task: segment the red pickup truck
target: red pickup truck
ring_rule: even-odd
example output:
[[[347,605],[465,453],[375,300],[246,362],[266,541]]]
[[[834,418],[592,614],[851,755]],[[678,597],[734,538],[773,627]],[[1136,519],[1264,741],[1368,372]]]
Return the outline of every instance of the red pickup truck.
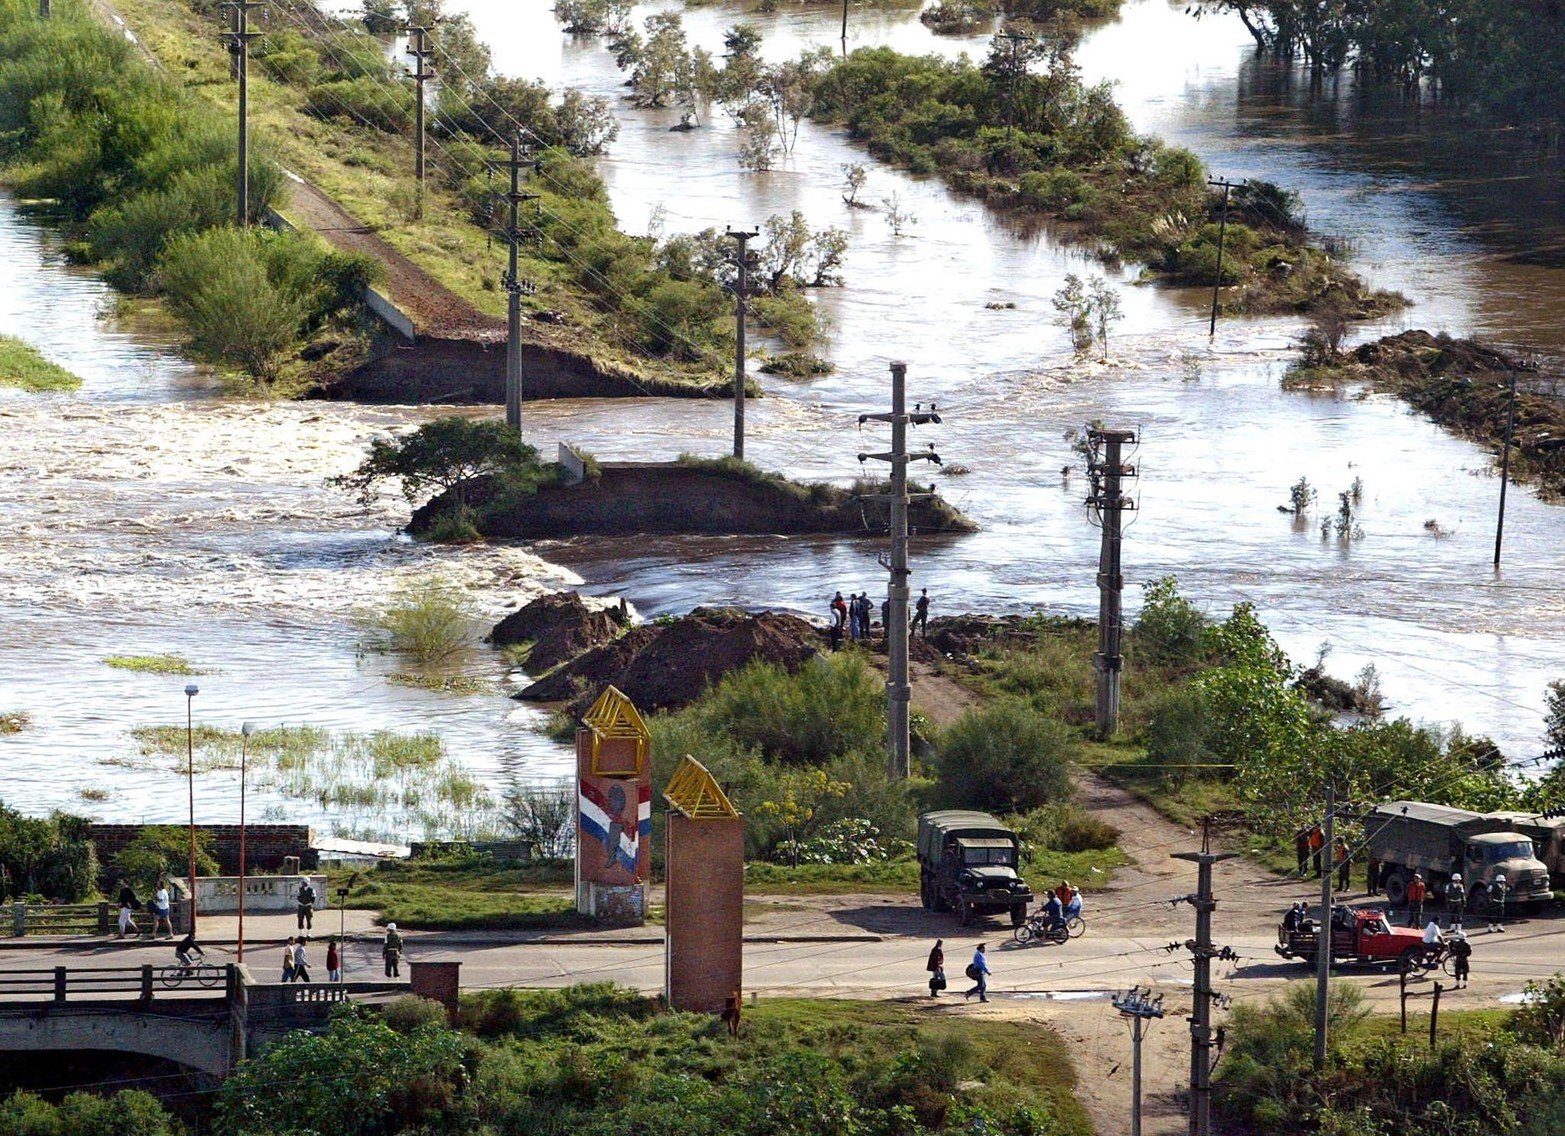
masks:
[[[1333,961],[1351,961],[1359,963],[1383,963],[1400,962],[1410,967],[1417,964],[1427,953],[1421,931],[1412,928],[1392,927],[1383,912],[1376,909],[1355,910],[1344,906],[1333,908],[1331,924],[1331,952]],[[1320,930],[1318,921],[1308,920],[1295,930],[1280,924],[1275,951],[1284,958],[1297,959],[1313,964],[1317,957]]]

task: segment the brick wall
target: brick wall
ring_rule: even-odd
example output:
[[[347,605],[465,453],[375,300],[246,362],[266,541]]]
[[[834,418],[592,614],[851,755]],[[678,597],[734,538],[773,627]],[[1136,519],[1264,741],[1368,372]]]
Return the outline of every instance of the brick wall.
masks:
[[[312,870],[318,866],[318,856],[311,850],[312,836],[310,827],[301,825],[265,825],[247,824],[246,829],[246,858],[249,871],[281,871],[285,856],[299,856],[301,869]],[[110,871],[115,854],[139,836],[142,825],[94,824],[89,826],[88,835],[94,842],[100,862]],[[212,852],[219,863],[221,874],[238,874],[240,831],[239,825],[197,825],[197,831],[210,835]]]
[[[728,997],[742,990],[742,969],[744,836],[742,819],[713,819],[693,820],[675,812],[668,813],[667,864],[666,964],[667,996],[672,1009],[720,1014]]]

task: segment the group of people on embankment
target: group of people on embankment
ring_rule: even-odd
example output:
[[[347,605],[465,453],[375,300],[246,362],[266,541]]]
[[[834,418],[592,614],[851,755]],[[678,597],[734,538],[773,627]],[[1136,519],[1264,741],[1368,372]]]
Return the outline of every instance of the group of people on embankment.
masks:
[[[860,593],[851,593],[845,598],[839,589],[828,605],[831,618],[828,633],[833,651],[839,649],[846,635],[852,642],[870,642],[873,637],[873,607],[867,591]],[[927,625],[930,602],[928,589],[924,588],[916,601],[909,622],[909,634],[916,632],[927,639]],[[889,623],[890,613],[889,600],[880,604],[880,625],[883,630]]]

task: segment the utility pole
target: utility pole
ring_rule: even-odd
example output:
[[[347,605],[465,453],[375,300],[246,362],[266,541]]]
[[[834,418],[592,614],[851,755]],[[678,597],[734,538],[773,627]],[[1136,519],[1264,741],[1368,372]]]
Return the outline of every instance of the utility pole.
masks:
[[[890,422],[892,429],[892,448],[888,453],[858,453],[861,464],[870,458],[890,463],[891,492],[873,499],[890,502],[891,561],[881,561],[889,572],[886,635],[888,655],[888,757],[890,776],[906,779],[910,774],[908,646],[908,601],[909,595],[907,466],[910,461],[942,462],[931,446],[927,452],[907,453],[906,426],[941,422],[934,402],[926,413],[918,403],[910,415],[905,408],[906,362],[891,362],[892,398],[890,414],[864,414],[859,417],[860,427],[867,421]]]
[[[1136,510],[1136,501],[1124,497],[1123,479],[1137,477],[1136,468],[1123,462],[1123,446],[1138,444],[1135,432],[1089,427],[1087,434],[1090,450],[1088,468],[1090,488],[1086,504],[1095,511],[1102,531],[1099,571],[1096,578],[1100,594],[1098,649],[1093,658],[1097,674],[1096,725],[1099,736],[1107,740],[1117,728],[1121,672],[1124,663],[1121,649],[1123,576],[1121,571],[1122,513]]]
[[[231,30],[224,36],[234,60],[234,71],[238,84],[237,224],[241,229],[249,225],[248,180],[248,66],[250,41],[260,37],[262,33],[249,31],[249,11],[266,7],[266,0],[228,0],[223,6],[231,9]]]
[[[758,235],[758,231],[729,230],[724,234],[737,242],[737,275],[735,291],[736,342],[734,380],[734,430],[733,457],[744,460],[746,383],[745,378],[746,356],[746,323],[749,256],[747,242]]]
[[[1325,816],[1323,830],[1321,892],[1320,935],[1317,954],[1314,1067],[1318,1070],[1324,1067],[1327,1053],[1327,1035],[1328,1025],[1327,1002],[1331,956],[1332,922],[1332,895],[1331,890],[1335,853],[1334,845],[1335,803],[1334,787],[1328,783],[1325,792]]]
[[[1517,391],[1517,377],[1513,370],[1510,380],[1507,419],[1504,446],[1502,453],[1501,484],[1493,565],[1496,570],[1500,567],[1508,480],[1509,456],[1513,441]]]
[[[521,426],[522,380],[521,345],[521,296],[535,293],[535,284],[519,277],[519,244],[524,240],[539,241],[539,231],[533,227],[521,228],[519,218],[519,207],[524,202],[537,199],[538,195],[522,191],[519,177],[524,166],[532,166],[536,172],[541,166],[523,146],[519,129],[511,138],[508,166],[510,175],[509,190],[506,196],[509,203],[509,219],[506,233],[508,244],[508,268],[503,278],[503,285],[508,295],[508,326],[505,395],[506,424],[520,434]]]
[[[841,47],[843,58],[846,59],[847,55],[847,38],[848,4],[849,0],[843,0],[841,28]]]
[[[1219,295],[1222,274],[1227,217],[1231,190],[1236,187],[1236,183],[1231,183],[1224,179],[1209,179],[1208,185],[1222,188],[1223,194],[1221,211],[1216,276],[1214,282],[1209,333],[1209,338],[1215,337],[1215,327],[1218,313]]]
[[[426,179],[426,168],[425,87],[426,81],[436,76],[436,70],[425,62],[434,54],[428,43],[429,25],[409,25],[406,29],[412,37],[407,53],[415,57],[415,68],[413,75],[416,86],[415,119],[415,174],[417,185],[417,217],[421,220],[422,216]]]
[[[1016,87],[1019,74],[1023,67],[1019,64],[1018,45],[1022,42],[1031,42],[1031,37],[1020,33],[1012,32],[1002,32],[996,37],[1008,41],[1010,61],[1006,116],[1006,143],[1008,151],[1012,142]]]
[[[1128,993],[1118,993],[1113,996],[1112,1004],[1121,1017],[1131,1022],[1133,1043],[1131,1136],[1141,1136],[1142,1070],[1142,1047],[1144,1022],[1164,1017],[1162,994],[1152,998],[1150,988],[1144,992],[1134,986]]]
[[[52,16],[51,5],[51,0],[40,0],[39,5],[39,10],[40,18],[44,19],[48,19]]]
[[[1174,853],[1172,857],[1193,862],[1198,865],[1198,888],[1196,894],[1182,898],[1197,910],[1196,937],[1183,944],[1193,956],[1194,974],[1193,1006],[1190,1019],[1191,1047],[1189,1136],[1210,1136],[1210,1083],[1212,1038],[1211,1019],[1212,994],[1210,965],[1213,958],[1229,959],[1237,956],[1228,948],[1215,949],[1211,940],[1211,916],[1218,903],[1212,893],[1212,867],[1215,863],[1236,857],[1236,853],[1210,851],[1210,817],[1203,824],[1203,847],[1201,852]]]

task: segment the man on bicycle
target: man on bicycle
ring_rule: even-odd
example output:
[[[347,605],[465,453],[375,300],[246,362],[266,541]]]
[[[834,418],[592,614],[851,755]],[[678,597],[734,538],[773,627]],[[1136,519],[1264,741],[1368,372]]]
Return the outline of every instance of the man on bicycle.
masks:
[[[1045,930],[1064,924],[1063,907],[1057,892],[1051,891],[1045,904],[1042,912]]]
[[[204,961],[204,951],[196,943],[193,929],[176,945],[175,952],[176,961],[186,970],[194,969],[198,961]]]

